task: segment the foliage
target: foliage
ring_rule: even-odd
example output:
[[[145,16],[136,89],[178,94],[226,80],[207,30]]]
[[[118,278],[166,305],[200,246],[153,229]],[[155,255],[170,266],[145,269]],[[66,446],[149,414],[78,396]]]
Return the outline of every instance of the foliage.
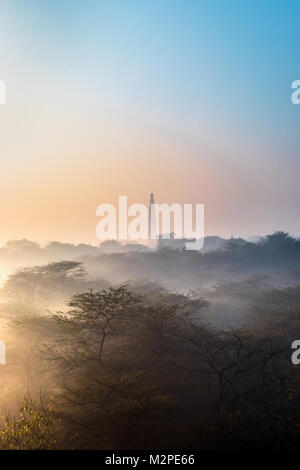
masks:
[[[59,425],[58,410],[54,408],[49,404],[45,403],[44,399],[39,402],[35,402],[29,397],[24,397],[24,400],[19,404],[19,408],[17,416],[13,417],[6,415],[5,419],[5,423],[0,431],[0,449],[12,450],[45,450],[56,449],[59,444],[59,440],[62,436],[62,431]]]

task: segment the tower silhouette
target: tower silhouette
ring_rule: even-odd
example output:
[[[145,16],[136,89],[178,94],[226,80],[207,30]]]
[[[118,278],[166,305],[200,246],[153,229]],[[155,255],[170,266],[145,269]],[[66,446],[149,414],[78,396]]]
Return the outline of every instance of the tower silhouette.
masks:
[[[154,195],[152,192],[150,195],[149,207],[148,224],[148,236],[149,240],[152,240],[152,235],[153,236],[156,238],[157,238],[156,229],[155,210],[154,203],[155,205]]]

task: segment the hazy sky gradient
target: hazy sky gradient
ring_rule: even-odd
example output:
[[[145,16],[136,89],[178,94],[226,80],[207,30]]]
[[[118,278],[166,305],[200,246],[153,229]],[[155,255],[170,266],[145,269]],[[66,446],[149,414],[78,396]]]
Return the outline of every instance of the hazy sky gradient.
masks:
[[[30,238],[43,242],[54,239],[73,242],[96,242],[96,207],[103,202],[115,203],[119,194],[127,194],[130,202],[147,202],[149,193],[153,191],[158,202],[204,202],[206,211],[206,235],[237,236],[261,235],[281,229],[300,236],[299,206],[300,198],[299,172],[300,126],[300,107],[291,104],[291,82],[300,78],[299,1],[268,1],[134,0],[2,0],[0,8],[0,78],[7,83],[7,105],[0,106],[1,204],[1,244],[8,239]]]

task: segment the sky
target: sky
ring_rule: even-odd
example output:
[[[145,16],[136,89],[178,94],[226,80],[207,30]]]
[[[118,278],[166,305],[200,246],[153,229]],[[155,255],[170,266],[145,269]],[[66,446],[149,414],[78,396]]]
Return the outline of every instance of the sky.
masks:
[[[96,243],[96,207],[102,203],[117,204],[118,195],[127,195],[129,202],[147,203],[151,191],[159,203],[205,203],[205,235],[250,237],[284,230],[300,237],[299,201],[300,106],[291,103],[291,83],[300,78],[299,37],[300,4],[298,0],[256,0],[249,2],[238,0],[142,0],[2,0],[0,8],[0,79],[6,82],[7,103],[0,106],[0,138],[1,182],[0,187],[1,245],[10,239],[32,239],[43,243],[52,240],[76,243]]]

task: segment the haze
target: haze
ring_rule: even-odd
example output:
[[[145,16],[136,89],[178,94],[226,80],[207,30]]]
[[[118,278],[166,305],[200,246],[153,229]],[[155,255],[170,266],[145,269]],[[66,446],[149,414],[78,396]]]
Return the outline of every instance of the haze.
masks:
[[[1,203],[1,244],[10,239],[32,239],[43,243],[51,240],[96,243],[96,207],[103,202],[116,203],[119,195],[127,194],[130,202],[147,202],[149,193],[154,192],[158,202],[204,203],[206,207],[206,235],[239,236],[265,235],[281,229],[299,237],[299,135],[300,109],[290,103],[291,82],[300,77],[295,54],[300,45],[298,30],[299,2],[291,1],[288,8],[269,1],[241,5],[236,2],[170,1],[112,1],[2,0],[0,10],[0,78],[7,84],[7,104],[0,107]]]

